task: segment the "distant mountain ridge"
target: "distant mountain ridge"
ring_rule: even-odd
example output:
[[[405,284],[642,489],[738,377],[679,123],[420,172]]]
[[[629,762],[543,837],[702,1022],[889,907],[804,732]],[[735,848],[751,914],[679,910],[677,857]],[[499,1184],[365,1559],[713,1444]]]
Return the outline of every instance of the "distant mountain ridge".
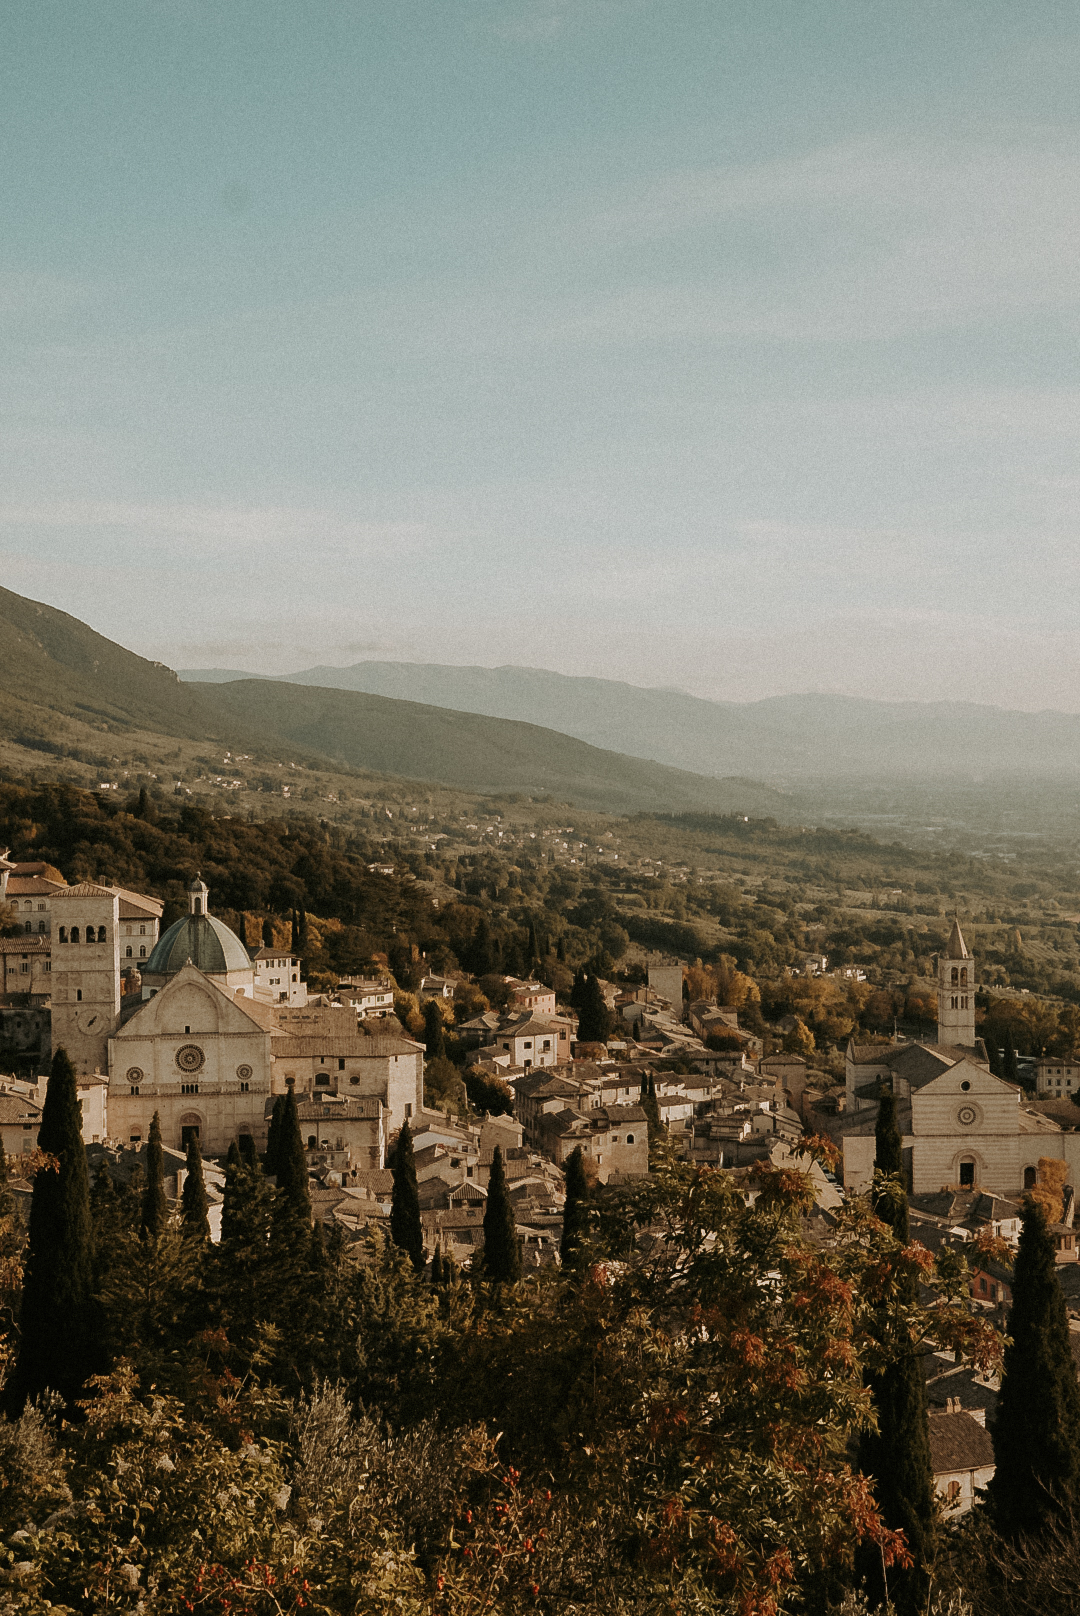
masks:
[[[544,726],[601,748],[716,777],[737,776],[784,783],[829,777],[868,780],[900,776],[927,779],[943,773],[971,777],[1028,773],[1058,779],[1080,774],[1080,715],[1049,711],[1028,713],[962,702],[889,702],[820,694],[771,697],[748,703],[712,701],[682,692],[511,665],[492,668],[367,660],[345,668],[318,666],[286,677],[290,684],[355,691]],[[201,682],[253,677],[224,670],[182,670],[181,679]]]
[[[723,781],[604,750],[542,727],[375,695],[248,678],[223,684],[183,682],[165,665],[142,658],[53,607],[0,588],[0,739],[40,752],[106,747],[105,736],[195,739],[272,761],[361,770],[478,791],[540,794],[607,811],[747,813],[783,815],[787,804],[781,794],[750,781]]]

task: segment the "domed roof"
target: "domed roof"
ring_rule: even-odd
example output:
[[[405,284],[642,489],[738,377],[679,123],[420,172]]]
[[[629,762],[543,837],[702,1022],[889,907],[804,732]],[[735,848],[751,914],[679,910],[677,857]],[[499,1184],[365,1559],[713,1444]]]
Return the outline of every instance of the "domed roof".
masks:
[[[252,970],[252,962],[246,948],[233,931],[212,915],[189,913],[170,927],[160,938],[141,970],[143,975],[170,976],[179,971],[189,960],[205,974],[221,975],[231,971]]]

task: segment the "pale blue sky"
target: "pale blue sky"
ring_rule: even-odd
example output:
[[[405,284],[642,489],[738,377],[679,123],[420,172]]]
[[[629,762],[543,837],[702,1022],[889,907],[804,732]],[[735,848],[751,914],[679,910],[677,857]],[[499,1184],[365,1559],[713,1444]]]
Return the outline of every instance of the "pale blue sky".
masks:
[[[671,0],[160,0],[36,3],[0,14],[0,574],[5,585],[61,606],[136,649],[179,665],[218,663],[274,672],[367,656],[548,666],[738,698],[807,689],[1080,708],[1080,363],[1080,13],[1070,4]]]

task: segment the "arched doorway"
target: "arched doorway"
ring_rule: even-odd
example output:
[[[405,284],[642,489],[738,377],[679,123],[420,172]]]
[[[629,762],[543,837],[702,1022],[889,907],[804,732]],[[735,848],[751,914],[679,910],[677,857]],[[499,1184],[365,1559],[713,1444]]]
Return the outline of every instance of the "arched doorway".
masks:
[[[201,1117],[198,1113],[188,1112],[180,1116],[181,1147],[185,1153],[192,1138],[201,1148],[203,1123]]]

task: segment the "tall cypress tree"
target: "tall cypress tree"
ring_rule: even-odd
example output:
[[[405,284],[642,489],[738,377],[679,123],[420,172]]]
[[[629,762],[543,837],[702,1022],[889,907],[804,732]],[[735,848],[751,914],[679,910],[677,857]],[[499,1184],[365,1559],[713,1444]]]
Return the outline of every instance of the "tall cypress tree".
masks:
[[[437,1003],[433,998],[425,1001],[424,1012],[424,1040],[427,1060],[431,1061],[446,1056],[445,1039],[443,1018]]]
[[[147,1154],[147,1173],[141,1215],[141,1231],[152,1239],[157,1239],[168,1225],[168,1208],[164,1187],[164,1165],[159,1113],[155,1111],[151,1122]]]
[[[223,1313],[241,1333],[252,1331],[258,1319],[266,1315],[266,1287],[271,1206],[271,1193],[258,1162],[254,1169],[243,1160],[237,1145],[233,1140],[226,1161],[221,1243],[216,1251]]]
[[[271,949],[275,948],[274,935],[274,927],[272,918],[269,914],[264,917],[262,924],[262,940],[264,948]]]
[[[302,1225],[306,1236],[312,1218],[308,1168],[301,1132],[295,1091],[290,1087],[286,1093],[280,1119],[277,1146],[277,1187],[275,1201],[275,1223],[280,1222],[285,1213]]]
[[[879,1099],[879,1107],[875,1130],[875,1168],[886,1175],[901,1175],[903,1170],[902,1137],[898,1122],[896,1099],[891,1084],[882,1087]]]
[[[60,1048],[53,1057],[38,1139],[39,1147],[57,1158],[57,1169],[38,1171],[34,1180],[25,1271],[19,1355],[8,1395],[15,1411],[49,1386],[71,1402],[95,1368],[92,1338],[92,1235],[88,1175],[75,1073],[66,1051]]]
[[[579,1011],[578,1038],[581,1042],[605,1042],[610,1033],[612,1025],[612,1016],[603,995],[598,978],[591,972],[584,980]]]
[[[1043,1210],[1029,1198],[1022,1211],[1022,1228],[1014,1270],[1000,1397],[993,1426],[996,1472],[989,1485],[990,1502],[997,1526],[1004,1534],[1035,1533],[1054,1515],[1066,1515],[1080,1505],[1080,1396],[1070,1348],[1066,1309],[1056,1271],[1053,1242]]]
[[[417,1271],[422,1271],[425,1265],[424,1248],[414,1153],[410,1127],[406,1118],[399,1134],[392,1165],[393,1183],[390,1224],[391,1237],[395,1245],[406,1252]]]
[[[280,1139],[281,1119],[286,1103],[286,1094],[280,1094],[275,1099],[268,1128],[267,1148],[265,1158],[265,1170],[268,1175],[276,1177],[278,1170],[278,1156]]]
[[[582,1149],[578,1145],[567,1159],[565,1173],[566,1200],[564,1206],[560,1257],[564,1266],[573,1266],[579,1258],[583,1243],[588,1233],[588,1213],[587,1209],[588,1185],[585,1173]]]
[[[1011,1035],[1006,1033],[1003,1046],[1002,1065],[1002,1075],[1005,1081],[1015,1085],[1019,1083],[1016,1050]]]
[[[501,1146],[495,1146],[488,1185],[487,1205],[483,1222],[484,1234],[484,1254],[483,1263],[485,1276],[497,1283],[513,1283],[520,1279],[522,1271],[521,1247],[518,1237],[514,1212],[507,1188]]]
[[[210,1237],[210,1228],[208,1216],[208,1201],[205,1186],[202,1158],[198,1140],[193,1132],[189,1137],[187,1149],[186,1172],[182,1195],[182,1229],[185,1237],[207,1241]]]

